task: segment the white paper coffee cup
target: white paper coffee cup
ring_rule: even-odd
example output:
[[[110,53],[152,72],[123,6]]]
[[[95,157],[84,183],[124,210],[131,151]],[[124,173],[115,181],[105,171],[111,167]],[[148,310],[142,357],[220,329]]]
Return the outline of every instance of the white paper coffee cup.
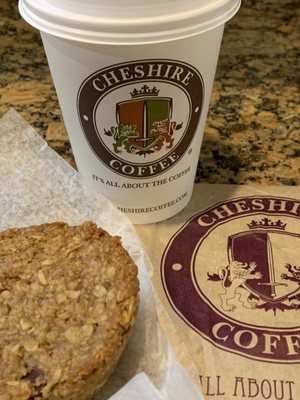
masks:
[[[20,0],[19,6],[22,16],[40,31],[77,166],[86,181],[115,203],[135,223],[152,223],[172,217],[186,206],[191,197],[204,128],[225,22],[233,16],[239,8],[240,0],[139,0],[128,0],[120,5],[118,0],[95,0],[66,2],[62,0]]]

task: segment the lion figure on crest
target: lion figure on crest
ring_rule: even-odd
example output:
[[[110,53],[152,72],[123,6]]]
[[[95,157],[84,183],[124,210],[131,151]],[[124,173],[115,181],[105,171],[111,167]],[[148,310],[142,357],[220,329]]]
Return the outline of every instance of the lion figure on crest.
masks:
[[[218,268],[218,274],[208,274],[208,280],[218,281],[222,281],[222,286],[224,290],[224,293],[219,294],[221,302],[221,306],[224,311],[233,311],[236,307],[235,301],[239,301],[244,308],[252,309],[257,306],[257,302],[250,299],[250,292],[245,288],[243,286],[247,280],[254,279],[261,279],[263,275],[259,272],[255,272],[257,265],[254,261],[248,264],[237,261],[233,261],[227,266]]]

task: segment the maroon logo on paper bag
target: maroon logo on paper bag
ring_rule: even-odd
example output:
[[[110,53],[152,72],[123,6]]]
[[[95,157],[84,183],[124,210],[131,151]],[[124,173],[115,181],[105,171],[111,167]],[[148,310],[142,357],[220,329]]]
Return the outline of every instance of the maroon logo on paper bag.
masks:
[[[118,174],[132,178],[146,178],[156,176],[167,170],[180,160],[183,154],[187,151],[196,131],[201,113],[204,93],[203,79],[198,71],[194,67],[182,62],[171,60],[142,60],[113,65],[95,72],[83,82],[78,92],[77,105],[79,119],[86,139],[96,157],[110,169]]]
[[[300,309],[300,203],[292,199],[264,197],[240,198],[218,204],[195,216],[180,229],[167,246],[161,264],[162,281],[168,298],[175,312],[192,328],[215,345],[225,350],[258,360],[286,363],[300,363],[300,329],[298,320]]]

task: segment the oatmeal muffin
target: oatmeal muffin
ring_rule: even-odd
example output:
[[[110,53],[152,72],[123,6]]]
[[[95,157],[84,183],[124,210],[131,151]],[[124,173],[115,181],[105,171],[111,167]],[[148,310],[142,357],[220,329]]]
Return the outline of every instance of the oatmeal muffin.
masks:
[[[81,400],[90,399],[96,390],[104,384],[113,371],[123,351],[133,326],[137,310],[139,285],[137,277],[137,268],[122,246],[119,238],[111,236],[91,222],[87,222],[79,226],[70,226],[65,223],[58,222],[43,225],[10,229],[0,233],[0,400],[35,400],[48,399]]]

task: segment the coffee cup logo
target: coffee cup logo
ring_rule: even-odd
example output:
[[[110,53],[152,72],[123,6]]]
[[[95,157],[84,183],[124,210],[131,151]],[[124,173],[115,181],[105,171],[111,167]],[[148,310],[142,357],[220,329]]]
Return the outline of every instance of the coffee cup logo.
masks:
[[[173,100],[172,98],[162,97],[158,97],[159,91],[155,86],[152,90],[145,84],[140,90],[134,89],[131,93],[132,100],[118,102],[116,106],[116,114],[118,125],[113,127],[108,131],[104,130],[105,134],[112,137],[114,141],[113,146],[115,153],[120,153],[124,150],[129,153],[134,153],[142,156],[161,150],[165,145],[168,149],[172,149],[174,142],[173,136],[175,131],[181,129],[183,124],[178,125],[175,121],[171,121]]]
[[[170,60],[145,60],[114,65],[96,72],[86,79],[81,86],[78,95],[77,102],[78,114],[84,134],[89,145],[98,159],[110,169],[118,174],[132,178],[147,178],[156,176],[166,171],[179,161],[190,145],[195,134],[201,113],[204,91],[203,79],[197,70],[188,64]]]

